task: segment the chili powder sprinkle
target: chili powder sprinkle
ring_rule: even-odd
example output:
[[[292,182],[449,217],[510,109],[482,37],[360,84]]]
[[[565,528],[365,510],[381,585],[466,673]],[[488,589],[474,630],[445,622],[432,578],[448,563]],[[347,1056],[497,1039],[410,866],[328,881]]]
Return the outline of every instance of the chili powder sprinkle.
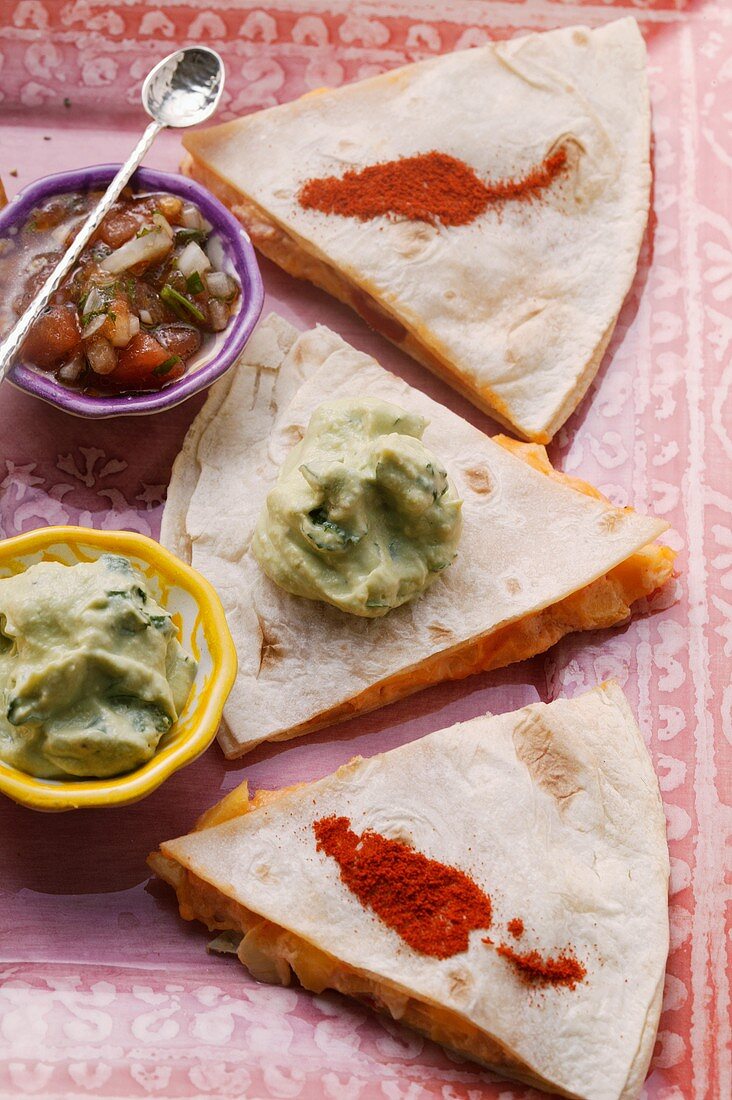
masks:
[[[429,858],[400,841],[390,839],[367,829],[360,836],[350,829],[350,820],[345,817],[329,816],[313,823],[317,849],[337,861],[343,882],[365,907],[369,908],[413,949],[435,958],[444,959],[468,950],[470,932],[475,929],[489,929],[492,917],[491,898],[464,872]]]
[[[524,924],[522,918],[513,918],[508,922],[507,927],[508,932],[515,938],[520,938],[524,932]]]
[[[496,950],[498,954],[510,961],[523,977],[530,981],[540,984],[565,985],[572,989],[586,977],[586,969],[570,951],[566,950],[555,957],[542,957],[538,951],[534,950],[519,954],[509,945],[501,943]]]
[[[365,221],[381,216],[398,216],[430,223],[440,222],[446,226],[468,225],[490,206],[511,200],[533,201],[567,168],[567,150],[562,145],[546,156],[542,162],[520,178],[483,182],[472,168],[462,160],[441,152],[433,151],[374,164],[361,170],[349,170],[342,177],[333,176],[308,179],[301,187],[297,199],[303,208]]]

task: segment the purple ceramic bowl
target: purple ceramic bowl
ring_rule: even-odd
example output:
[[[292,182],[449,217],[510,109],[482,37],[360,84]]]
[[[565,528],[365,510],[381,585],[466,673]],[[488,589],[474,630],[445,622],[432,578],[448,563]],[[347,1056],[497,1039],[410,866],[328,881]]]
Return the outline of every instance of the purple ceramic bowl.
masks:
[[[241,285],[239,309],[222,335],[221,347],[198,369],[194,360],[188,372],[160,390],[134,394],[91,396],[66,387],[52,375],[43,373],[21,363],[15,363],[6,378],[17,387],[74,415],[95,418],[106,418],[124,415],[142,415],[174,407],[211,384],[231,367],[239,357],[257,322],[263,305],[263,286],[253,247],[244,229],[222,204],[198,184],[182,176],[141,168],[133,175],[130,185],[137,192],[168,192],[195,203],[213,227],[213,232],[223,246],[227,268],[235,274]],[[77,190],[102,189],[111,181],[120,165],[99,165],[73,171],[49,175],[27,186],[0,212],[0,236],[5,236],[13,227],[22,225],[35,207],[55,195]]]

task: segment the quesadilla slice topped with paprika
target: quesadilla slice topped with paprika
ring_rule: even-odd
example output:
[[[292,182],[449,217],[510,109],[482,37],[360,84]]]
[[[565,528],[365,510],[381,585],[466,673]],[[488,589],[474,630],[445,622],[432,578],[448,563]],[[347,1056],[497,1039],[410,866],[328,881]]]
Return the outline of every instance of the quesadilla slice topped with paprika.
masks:
[[[659,520],[613,505],[591,486],[553,470],[543,447],[500,437],[490,438],[321,326],[302,334],[274,315],[259,325],[237,368],[218,382],[190,429],[172,474],[160,541],[203,573],[217,587],[237,649],[240,671],[225,708],[221,742],[227,757],[237,757],[263,741],[288,739],[380,706],[431,684],[520,661],[543,651],[568,632],[609,626],[628,619],[631,605],[661,587],[673,573],[673,551],[652,541],[668,526]],[[310,497],[320,469],[297,451],[325,408],[339,408],[350,400],[395,410],[398,418],[421,425],[421,440],[407,439],[407,457],[421,446],[436,454],[447,475],[433,497],[450,490],[461,510],[462,532],[449,558],[431,563],[430,587],[401,606],[366,608],[369,618],[285,589],[262,566],[256,552],[262,519],[288,468],[301,479],[298,492],[310,502],[281,542],[283,558],[297,545],[296,570],[323,569],[360,551],[369,510],[347,529],[322,497]],[[417,472],[406,486],[410,500],[422,494],[427,476]],[[383,440],[382,454],[396,452],[397,430]],[[401,545],[390,542],[373,552],[398,557]],[[340,423],[341,436],[358,424]],[[428,490],[441,472],[433,468]]]
[[[650,187],[650,116],[645,47],[635,20],[626,18],[595,29],[572,27],[440,56],[337,89],[321,89],[298,100],[183,137],[189,156],[183,168],[217,194],[243,222],[257,248],[293,275],[310,280],[355,309],[366,321],[523,439],[547,443],[577,405],[595,375],[634,276],[648,211]]]
[[[667,890],[669,866],[663,809],[648,753],[620,688],[609,683],[575,699],[532,705],[513,713],[476,718],[367,760],[358,758],[322,780],[277,792],[261,792],[249,803],[245,787],[232,794],[200,824],[222,822],[164,844],[149,860],[154,870],[176,888],[182,915],[223,933],[256,979],[288,986],[295,978],[308,990],[337,989],[502,1074],[569,1097],[602,1100],[637,1098],[651,1058],[660,1011],[668,940]]]

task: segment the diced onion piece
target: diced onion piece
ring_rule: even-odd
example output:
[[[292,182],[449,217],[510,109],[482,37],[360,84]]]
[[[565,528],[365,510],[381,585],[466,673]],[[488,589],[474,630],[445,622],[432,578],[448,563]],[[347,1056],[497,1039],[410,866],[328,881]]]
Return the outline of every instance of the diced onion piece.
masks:
[[[229,319],[229,310],[227,305],[223,302],[217,299],[212,299],[209,305],[209,316],[211,328],[215,332],[224,330],[227,326]]]
[[[184,227],[194,229],[203,229],[204,225],[202,215],[196,206],[187,202],[183,207],[181,215],[181,222]]]
[[[174,230],[163,214],[158,211],[155,211],[152,216],[153,223],[167,235],[172,241],[174,234]]]
[[[233,279],[229,275],[222,271],[209,272],[206,276],[206,285],[209,293],[212,297],[226,301],[230,301],[235,296],[236,290],[236,285]]]
[[[153,325],[153,319],[151,313],[146,309],[140,309],[139,320],[143,323],[147,325]]]
[[[105,258],[100,265],[102,269],[113,274],[119,274],[142,263],[151,263],[161,259],[168,254],[172,247],[172,229],[170,235],[158,226],[142,236],[133,238]]]
[[[89,365],[96,374],[105,375],[112,373],[117,365],[117,355],[111,343],[103,337],[96,337],[86,345],[86,354]]]
[[[266,926],[256,925],[245,934],[237,949],[238,958],[256,980],[272,985],[290,986],[292,971],[286,960],[276,953],[274,944],[268,941]]]
[[[208,271],[211,267],[211,263],[208,257],[199,244],[194,241],[190,241],[185,247],[177,259],[178,267],[182,274],[187,278],[194,272],[202,274]]]
[[[140,328],[139,318],[131,313],[122,302],[116,301],[108,315],[109,324],[105,330],[105,334],[115,348],[125,348],[135,334],[139,333]]]
[[[71,225],[67,222],[63,222],[54,228],[51,234],[52,239],[61,247],[65,249],[72,238],[76,235],[76,231],[81,224],[83,219],[77,219]]]
[[[80,377],[85,365],[85,360],[83,355],[76,355],[59,369],[58,376],[63,382],[74,382]]]
[[[93,316],[89,322],[84,325],[82,332],[83,339],[86,339],[92,336],[101,329],[107,320],[107,315],[103,311]]]
[[[104,297],[97,286],[93,286],[89,292],[84,303],[82,318],[106,309],[106,302]]]

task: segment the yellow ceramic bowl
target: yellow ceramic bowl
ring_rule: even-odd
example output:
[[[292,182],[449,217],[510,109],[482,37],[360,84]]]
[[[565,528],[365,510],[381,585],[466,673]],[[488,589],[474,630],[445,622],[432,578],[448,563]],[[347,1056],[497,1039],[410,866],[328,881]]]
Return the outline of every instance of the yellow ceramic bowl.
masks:
[[[175,725],[164,735],[153,758],[135,771],[110,779],[58,780],[38,779],[0,761],[0,790],[17,802],[38,810],[57,811],[86,807],[113,806],[134,802],[151,793],[175,771],[196,759],[210,744],[216,733],[224,705],[236,677],[237,661],[233,643],[217,593],[202,576],[151,539],[134,533],[99,531],[78,527],[56,527],[35,530],[0,542],[0,578],[14,575],[41,561],[55,561],[70,565],[83,561],[91,561],[108,552],[126,556],[143,573],[156,600],[172,613],[183,647],[198,659],[197,675],[186,706]]]

